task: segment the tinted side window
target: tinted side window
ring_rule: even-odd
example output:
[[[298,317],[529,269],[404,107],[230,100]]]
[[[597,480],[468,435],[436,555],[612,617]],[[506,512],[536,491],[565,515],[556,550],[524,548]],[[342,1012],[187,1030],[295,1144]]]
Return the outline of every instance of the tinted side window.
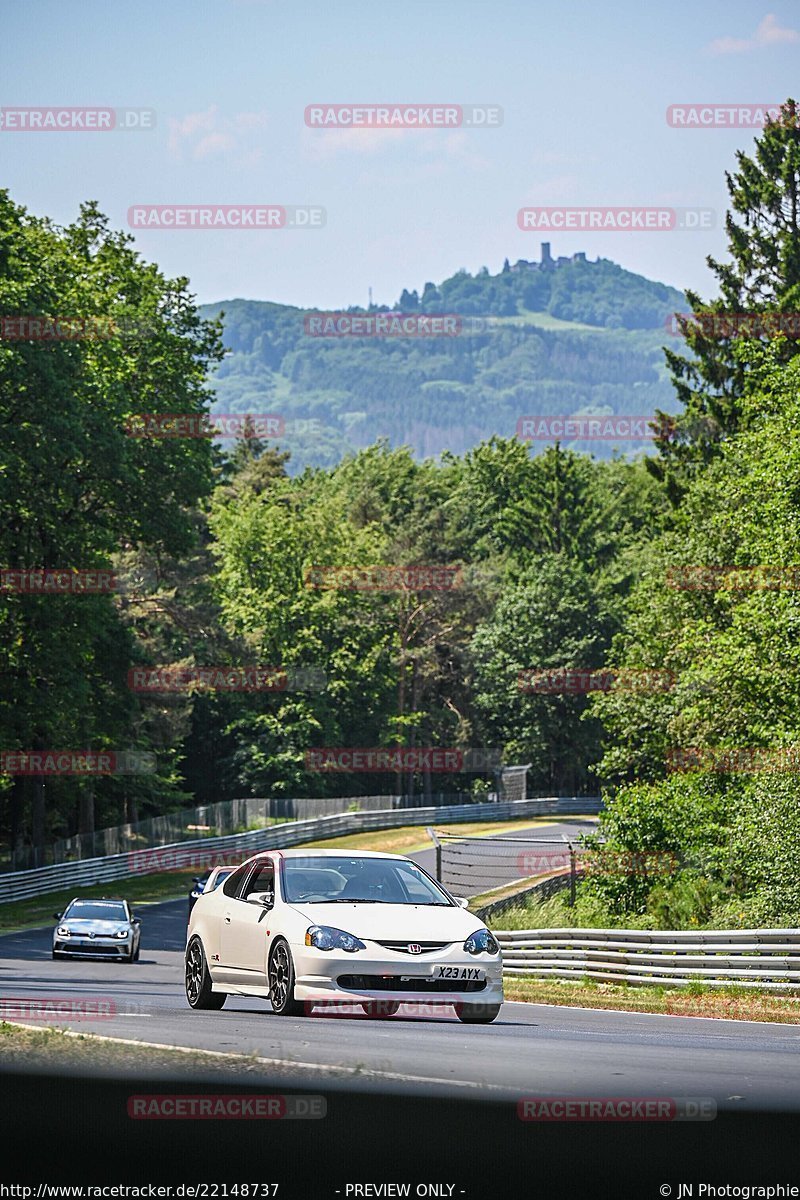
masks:
[[[243,899],[253,894],[268,892],[274,892],[274,868],[273,863],[269,862],[260,865],[251,878],[243,895]]]
[[[244,878],[252,868],[250,864],[246,864],[239,868],[227,879],[223,885],[223,891],[226,896],[235,897]]]

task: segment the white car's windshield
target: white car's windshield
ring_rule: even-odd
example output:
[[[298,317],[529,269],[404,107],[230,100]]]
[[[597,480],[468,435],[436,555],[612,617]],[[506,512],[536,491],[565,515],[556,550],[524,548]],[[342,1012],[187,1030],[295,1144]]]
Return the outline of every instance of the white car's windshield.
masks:
[[[64,916],[76,920],[80,919],[92,920],[127,921],[127,915],[124,904],[117,902],[111,902],[95,901],[91,902],[77,901],[70,905]]]
[[[448,906],[452,903],[445,893],[422,871],[413,863],[390,859],[336,856],[305,856],[283,860],[283,887],[285,899],[290,902],[318,903],[357,902]]]

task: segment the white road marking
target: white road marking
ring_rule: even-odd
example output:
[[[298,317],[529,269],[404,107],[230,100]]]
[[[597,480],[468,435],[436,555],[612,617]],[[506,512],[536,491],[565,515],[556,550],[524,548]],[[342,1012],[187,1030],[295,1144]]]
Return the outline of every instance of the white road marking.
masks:
[[[200,1054],[219,1058],[234,1059],[246,1058],[248,1063],[274,1067],[294,1068],[319,1072],[347,1072],[359,1078],[367,1077],[428,1084],[439,1084],[505,1093],[518,1091],[513,1087],[484,1082],[414,1075],[362,1068],[345,1064],[313,1063],[299,1062],[294,1060],[252,1057],[244,1053],[239,1054],[168,1044],[154,1043],[108,1036],[51,1026],[64,1036],[85,1038],[130,1046],[157,1049],[189,1054]],[[42,1027],[14,1021],[6,1021],[18,1027],[41,1032]]]

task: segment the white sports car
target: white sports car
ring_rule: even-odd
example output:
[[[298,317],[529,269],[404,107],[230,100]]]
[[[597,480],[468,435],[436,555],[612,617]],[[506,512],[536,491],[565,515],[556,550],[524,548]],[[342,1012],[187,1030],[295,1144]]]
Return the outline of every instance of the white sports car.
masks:
[[[195,1009],[221,1009],[227,994],[268,997],[276,1014],[303,1015],[316,1004],[357,1003],[371,1016],[392,1016],[403,1002],[454,1006],[461,1021],[485,1023],[496,1019],[503,999],[500,948],[489,930],[419,866],[406,857],[375,852],[299,849],[263,852],[244,863],[219,888],[198,898],[192,910],[187,937],[185,981],[188,1004]]]

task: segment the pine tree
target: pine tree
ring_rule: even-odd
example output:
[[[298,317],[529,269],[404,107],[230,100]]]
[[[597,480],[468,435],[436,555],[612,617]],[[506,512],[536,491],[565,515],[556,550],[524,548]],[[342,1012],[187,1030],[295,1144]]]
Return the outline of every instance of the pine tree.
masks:
[[[657,412],[659,432],[655,442],[661,457],[647,461],[650,471],[665,482],[672,501],[678,503],[693,472],[717,455],[720,443],[741,428],[744,365],[735,353],[736,343],[747,333],[741,314],[797,313],[800,307],[800,108],[791,98],[782,105],[777,119],[769,120],[756,144],[754,157],[737,152],[738,171],[725,174],[732,210],[726,214],[726,231],[732,262],[721,263],[709,255],[707,262],[719,281],[721,296],[707,304],[692,290],[686,293],[695,321],[685,315],[676,318],[692,358],[667,349],[666,356],[676,391],[685,411],[677,418]],[[797,330],[784,341],[781,354],[788,360],[800,350]],[[750,324],[757,337],[766,323]]]

